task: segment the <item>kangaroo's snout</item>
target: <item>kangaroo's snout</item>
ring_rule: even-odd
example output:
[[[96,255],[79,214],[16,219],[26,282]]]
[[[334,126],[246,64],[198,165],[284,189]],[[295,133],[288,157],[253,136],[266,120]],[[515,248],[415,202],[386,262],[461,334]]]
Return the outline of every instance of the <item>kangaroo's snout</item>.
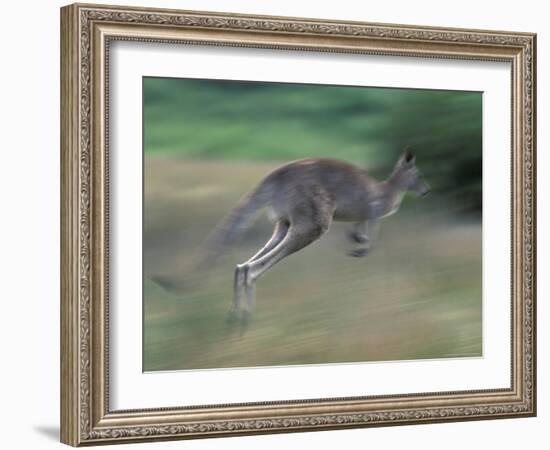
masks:
[[[409,190],[417,196],[422,198],[427,196],[430,192],[431,190],[431,186],[425,181],[421,178],[416,178]]]
[[[423,198],[427,196],[431,191],[431,187],[428,183],[424,182],[422,182],[422,185],[419,191],[418,192],[419,197]]]

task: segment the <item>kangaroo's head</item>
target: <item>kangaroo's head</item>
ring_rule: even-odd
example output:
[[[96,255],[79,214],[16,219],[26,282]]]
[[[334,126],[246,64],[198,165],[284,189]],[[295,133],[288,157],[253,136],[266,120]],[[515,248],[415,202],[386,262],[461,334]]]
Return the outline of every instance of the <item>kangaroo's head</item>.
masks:
[[[421,173],[416,166],[416,159],[410,148],[406,147],[395,166],[392,175],[392,179],[400,189],[413,193],[420,197],[426,196],[430,191],[430,186],[422,177]]]

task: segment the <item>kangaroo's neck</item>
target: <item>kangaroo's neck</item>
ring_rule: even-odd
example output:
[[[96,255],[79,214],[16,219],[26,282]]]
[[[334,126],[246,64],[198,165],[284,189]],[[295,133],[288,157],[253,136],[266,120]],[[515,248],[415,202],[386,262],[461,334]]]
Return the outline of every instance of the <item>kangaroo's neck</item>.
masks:
[[[380,217],[386,217],[397,212],[402,202],[407,189],[404,185],[403,180],[400,179],[399,174],[394,172],[385,180],[379,183],[379,191],[380,199],[379,197],[380,206],[378,209]]]

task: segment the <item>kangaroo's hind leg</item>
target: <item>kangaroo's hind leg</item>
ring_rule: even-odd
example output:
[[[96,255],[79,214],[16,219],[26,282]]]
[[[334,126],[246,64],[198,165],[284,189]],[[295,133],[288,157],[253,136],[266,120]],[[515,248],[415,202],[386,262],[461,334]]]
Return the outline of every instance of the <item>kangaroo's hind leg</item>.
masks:
[[[245,281],[248,300],[248,308],[251,308],[254,302],[255,284],[258,278],[277,263],[286,257],[300,250],[318,239],[328,230],[332,217],[327,215],[321,223],[309,221],[305,221],[291,224],[283,239],[273,248],[268,252],[257,258],[250,261],[245,264]],[[245,322],[250,314],[251,310],[247,309],[243,315]]]
[[[260,258],[271,251],[274,248],[283,240],[289,229],[289,223],[285,220],[279,220],[276,224],[273,234],[266,244],[260,250],[244,263],[237,265],[235,272],[234,285],[234,294],[232,306],[226,319],[230,322],[238,319],[241,313],[243,300],[246,294],[247,300],[247,309],[248,313],[252,312],[254,305],[254,286],[250,286],[246,283],[248,268],[248,264]]]
[[[290,225],[288,220],[279,220],[276,225],[272,236],[265,246],[246,262],[247,265],[259,259],[268,253],[280,244],[280,243],[288,233]],[[255,284],[248,283],[248,269],[246,273],[245,283],[247,302],[247,306],[246,310],[248,313],[252,313],[255,306]]]
[[[257,280],[261,276],[268,270],[284,258],[300,250],[318,239],[327,231],[328,227],[322,227],[316,224],[300,224],[296,225],[292,224],[283,240],[274,248],[269,252],[261,257],[247,264],[247,284],[253,285]]]

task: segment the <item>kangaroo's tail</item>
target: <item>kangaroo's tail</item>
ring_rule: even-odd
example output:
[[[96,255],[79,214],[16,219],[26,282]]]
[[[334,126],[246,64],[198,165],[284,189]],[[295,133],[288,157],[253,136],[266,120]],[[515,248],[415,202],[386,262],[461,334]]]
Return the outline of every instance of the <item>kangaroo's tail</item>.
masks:
[[[269,201],[269,188],[263,183],[251,192],[243,197],[238,204],[212,231],[201,245],[189,262],[190,266],[184,271],[188,274],[184,277],[180,274],[176,276],[168,276],[156,275],[149,278],[166,290],[175,293],[181,293],[193,286],[197,281],[207,275],[218,259],[252,224],[259,214],[261,210]]]
[[[241,237],[244,233],[253,223],[258,216],[261,210],[269,203],[270,191],[269,187],[263,182],[255,189],[243,197],[235,208],[215,227],[201,247],[200,251],[201,255],[199,258],[201,266],[208,265],[218,256],[222,254],[227,248]]]

